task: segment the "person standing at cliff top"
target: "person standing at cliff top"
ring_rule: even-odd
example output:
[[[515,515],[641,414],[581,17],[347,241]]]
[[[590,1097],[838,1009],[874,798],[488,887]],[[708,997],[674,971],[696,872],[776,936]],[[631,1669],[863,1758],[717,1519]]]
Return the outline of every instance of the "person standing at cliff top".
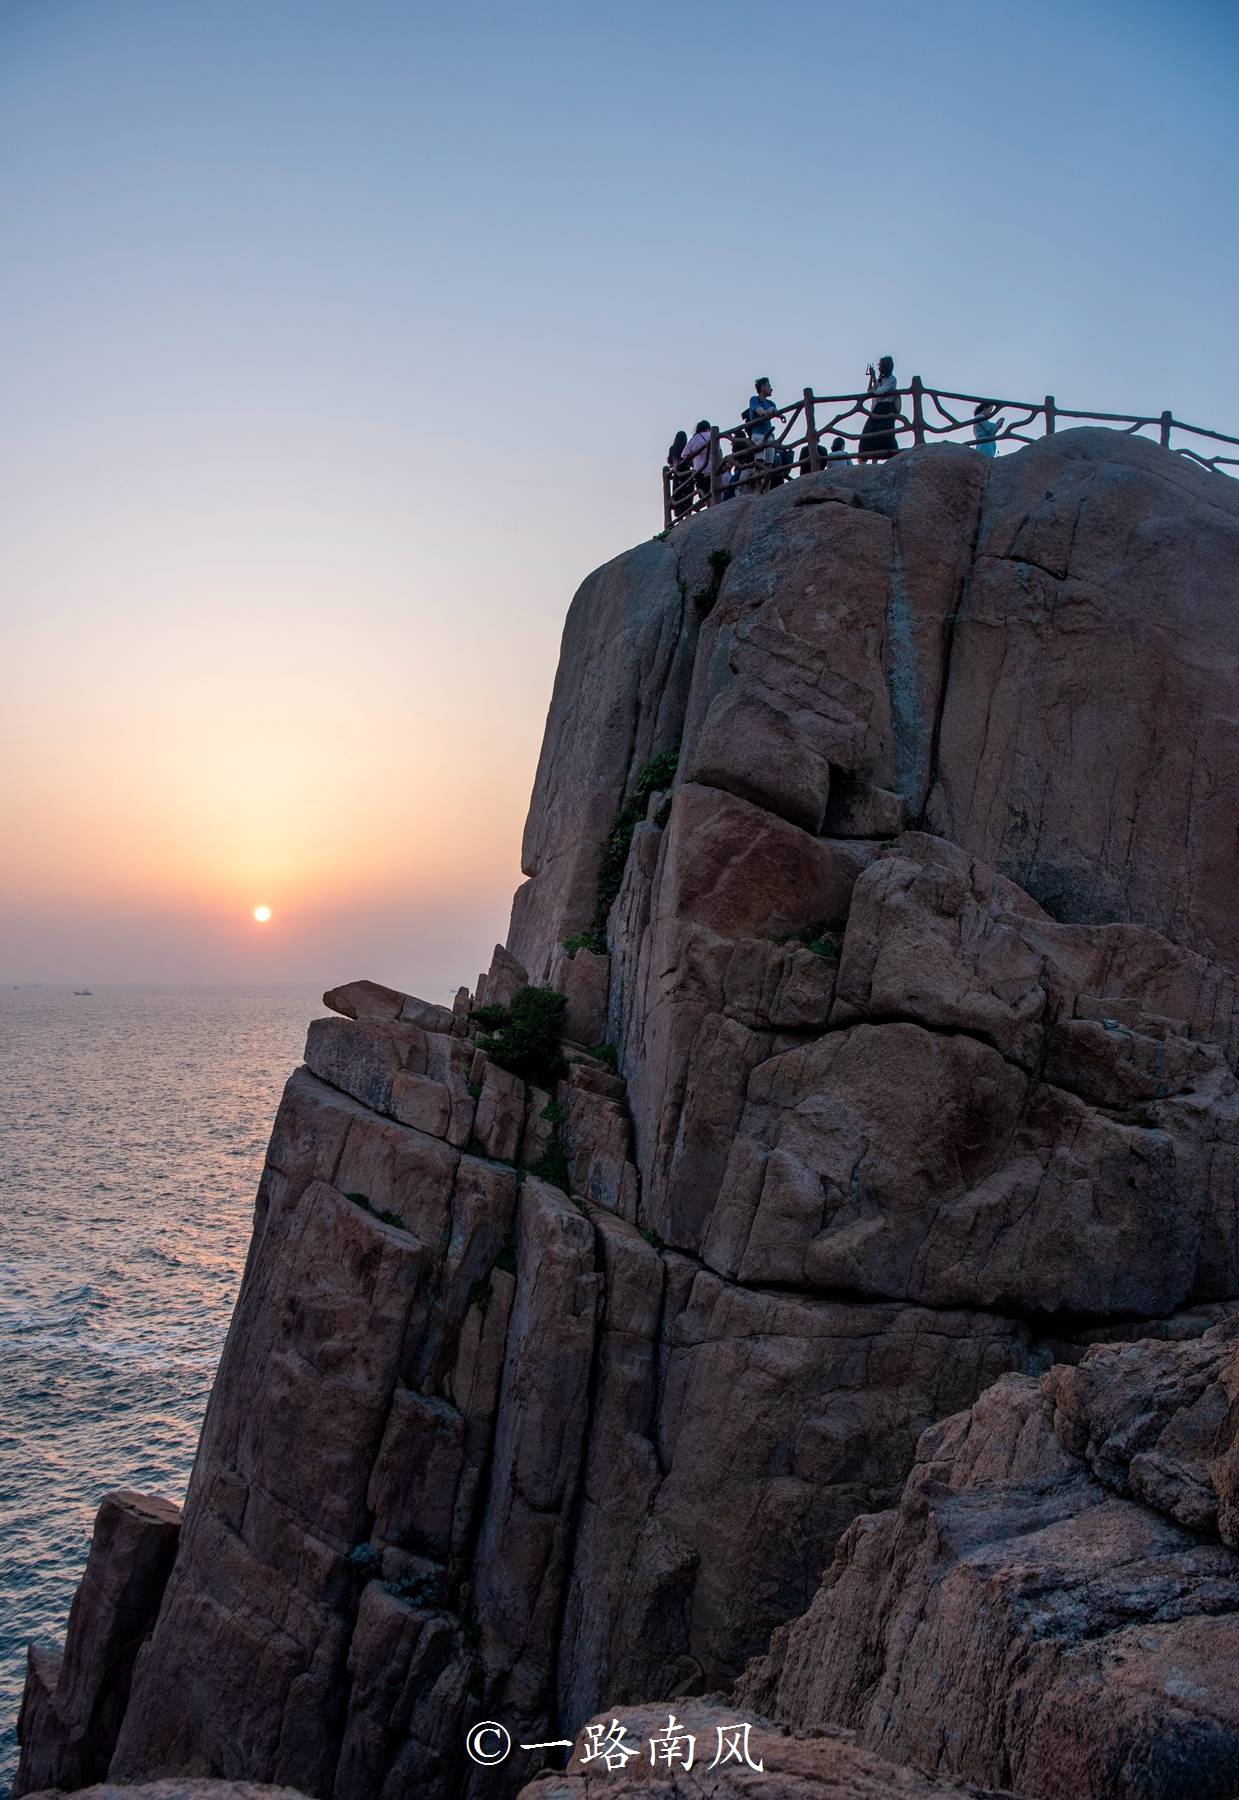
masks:
[[[876,374],[872,364],[868,368],[868,391],[873,397],[858,448],[858,460],[862,462],[887,459],[897,453],[898,447],[893,421],[898,413],[898,386],[894,371],[893,357],[887,355],[880,358]]]
[[[985,401],[978,404],[974,410],[974,448],[983,455],[991,458],[997,455],[997,446],[996,441],[1001,422],[995,415],[998,409],[998,403]]]
[[[831,441],[828,451],[820,452],[820,468],[830,467],[851,466],[853,457],[848,453],[844,437],[836,436]],[[804,474],[809,472],[809,447],[807,443],[801,450],[799,458],[800,472]]]
[[[772,415],[777,411],[772,392],[772,384],[768,377],[758,377],[754,384],[756,392],[750,397],[745,414],[751,440],[756,449],[758,460],[768,463],[773,461],[775,427]]]
[[[692,468],[698,492],[708,496],[710,481],[709,473],[711,425],[708,420],[700,420],[697,424],[694,434],[688,441],[683,453],[683,461]]]
[[[679,518],[690,508],[693,490],[693,477],[684,460],[688,440],[687,433],[680,429],[676,434],[667,452],[666,463],[671,479],[671,500],[674,518]]]

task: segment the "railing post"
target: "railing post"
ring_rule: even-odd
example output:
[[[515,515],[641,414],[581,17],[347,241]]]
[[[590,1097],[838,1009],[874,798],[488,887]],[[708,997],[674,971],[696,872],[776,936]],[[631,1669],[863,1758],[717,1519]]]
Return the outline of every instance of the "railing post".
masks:
[[[807,438],[807,459],[810,472],[817,472],[822,466],[819,447],[813,392],[810,387],[805,387],[803,391],[804,410]]]
[[[663,470],[663,493],[664,531],[670,530],[673,522],[672,497],[672,488],[673,474],[670,466],[665,466]]]
[[[911,382],[912,412],[912,425],[914,445],[922,445],[925,440],[923,409],[923,384],[919,375],[913,375]]]
[[[709,505],[713,505],[718,501],[720,493],[720,434],[717,426],[712,426],[710,434],[709,455]]]
[[[1163,447],[1170,448],[1170,441],[1171,429],[1173,422],[1173,417],[1171,411],[1162,411],[1160,418],[1160,442]]]
[[[1044,406],[1046,422],[1046,435],[1054,435],[1056,428],[1056,403],[1054,395],[1045,395]]]

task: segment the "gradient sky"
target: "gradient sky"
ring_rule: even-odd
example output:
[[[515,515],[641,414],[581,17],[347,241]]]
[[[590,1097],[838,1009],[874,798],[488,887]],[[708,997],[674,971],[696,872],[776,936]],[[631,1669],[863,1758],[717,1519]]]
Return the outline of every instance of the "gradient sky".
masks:
[[[985,0],[786,7],[755,0],[699,6],[329,0],[0,0],[0,622],[0,980],[332,983],[364,973],[436,997],[475,975],[504,929],[564,610],[587,570],[660,527],[658,465],[677,426],[738,416],[756,372],[771,372],[779,395],[852,389],[879,353],[939,384],[1111,410],[1160,410],[1239,433],[1239,235],[1235,191],[1239,9],[1228,0]]]

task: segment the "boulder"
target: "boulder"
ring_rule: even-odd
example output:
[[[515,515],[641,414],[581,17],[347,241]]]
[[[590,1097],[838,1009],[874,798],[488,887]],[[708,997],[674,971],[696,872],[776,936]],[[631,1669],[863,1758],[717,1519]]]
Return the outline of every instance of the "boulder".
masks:
[[[960,1778],[1005,1781],[1038,1800],[1173,1800],[1231,1796],[1239,1760],[1239,1702],[1232,1674],[1239,1661],[1239,1557],[1206,1529],[1186,1531],[1168,1515],[1183,1507],[1192,1452],[1159,1491],[1167,1512],[1122,1498],[1059,1441],[1064,1435],[1106,1453],[1082,1421],[1109,1381],[1112,1359],[1134,1362],[1152,1347],[1089,1353],[1101,1373],[1090,1394],[1088,1375],[1068,1372],[1063,1432],[1053,1430],[1054,1395],[1065,1390],[1061,1371],[1047,1376],[1043,1387],[1027,1377],[1006,1376],[965,1413],[926,1432],[898,1507],[854,1522],[805,1617],[776,1633],[770,1651],[750,1667],[733,1697],[794,1728],[831,1724],[855,1730],[861,1743],[880,1754]],[[1178,1431],[1188,1441],[1200,1432],[1197,1345],[1157,1346],[1145,1381],[1170,1359],[1180,1370]],[[1170,1400],[1150,1439],[1173,1453],[1175,1403]]]
[[[1111,1489],[1161,1512],[1189,1530],[1218,1537],[1233,1550],[1239,1550],[1239,1318],[1232,1318],[1209,1329],[1194,1343],[1099,1345],[1089,1350],[1078,1366],[1052,1368],[1042,1384],[1051,1405],[1051,1423],[1060,1443]]]
[[[514,1164],[523,1135],[526,1111],[526,1084],[520,1077],[479,1054],[480,1071],[475,1063],[475,1073],[481,1074],[474,1129],[478,1142],[490,1158]]]
[[[430,1031],[446,1032],[451,1028],[452,1013],[450,1008],[423,1000],[367,980],[359,980],[330,990],[322,997],[325,1006],[349,1019],[409,1023]]]
[[[465,1145],[475,1126],[475,1096],[471,1093],[469,1076],[474,1053],[470,1045],[457,1035],[425,1031],[418,1026],[400,1022],[336,1018],[312,1021],[305,1050],[306,1066],[320,1079],[368,1108],[459,1147]]]
[[[567,1004],[564,1023],[564,1035],[574,1042],[589,1048],[606,1042],[610,971],[610,958],[582,947],[569,952],[560,944],[553,953],[548,980],[550,986],[566,996]]]
[[[187,1776],[126,1786],[106,1781],[77,1791],[82,1800],[306,1800],[305,1796],[290,1788],[246,1781],[233,1782]],[[34,1800],[62,1800],[62,1790],[42,1789],[37,1794]]]
[[[13,1795],[49,1787],[81,1788],[106,1775],[127,1704],[135,1659],[154,1627],[174,1559],[181,1522],[181,1509],[163,1498],[122,1490],[104,1496],[96,1517],[86,1569],[72,1605],[63,1655],[58,1659],[31,1646],[28,1679],[18,1733],[21,1753]]]
[[[953,1794],[957,1800],[1003,1800],[998,1791],[936,1778],[888,1762],[859,1747],[848,1732],[828,1731],[794,1736],[760,1717],[743,1717],[710,1697],[671,1702],[627,1704],[601,1713],[578,1734],[569,1766],[563,1774],[545,1775],[522,1790],[520,1800],[603,1800],[617,1794],[651,1800],[708,1800],[741,1794],[764,1795],[770,1800],[928,1800]]]
[[[907,833],[873,861],[854,881],[827,1030],[752,1067],[704,1245],[710,1266],[744,1282],[783,1284],[935,1305],[979,1306],[1019,1313],[1157,1314],[1239,1293],[1236,1239],[1239,1088],[1227,1060],[1235,1023],[1229,983],[1213,981],[1208,1009],[1199,1008],[1204,961],[1139,927],[1093,927],[1086,937],[1053,921],[1012,883],[943,840]]]
[[[479,978],[475,999],[477,1007],[485,1005],[507,1007],[519,992],[529,985],[529,976],[523,964],[502,945],[495,945],[490,971]]]

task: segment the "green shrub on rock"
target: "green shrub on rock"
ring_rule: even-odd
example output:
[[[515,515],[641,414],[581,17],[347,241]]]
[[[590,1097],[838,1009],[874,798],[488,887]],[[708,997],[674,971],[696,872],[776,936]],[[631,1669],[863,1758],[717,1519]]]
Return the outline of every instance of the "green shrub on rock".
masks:
[[[368,1542],[359,1542],[351,1547],[344,1560],[350,1575],[361,1583],[377,1578],[381,1572],[381,1560],[373,1545]]]
[[[552,1087],[565,1068],[561,1047],[567,1000],[565,995],[549,988],[531,986],[521,990],[507,1007],[488,1007],[475,1010],[475,1017],[495,1028],[492,1032],[478,1034],[477,1044],[496,1064],[542,1087]]]
[[[607,953],[606,925],[609,913],[621,886],[629,852],[636,827],[645,817],[652,794],[671,786],[678,766],[679,745],[652,758],[641,770],[632,792],[619,808],[603,849],[597,880],[595,914],[592,924],[564,939],[563,948],[571,955],[582,948],[600,955]]]

